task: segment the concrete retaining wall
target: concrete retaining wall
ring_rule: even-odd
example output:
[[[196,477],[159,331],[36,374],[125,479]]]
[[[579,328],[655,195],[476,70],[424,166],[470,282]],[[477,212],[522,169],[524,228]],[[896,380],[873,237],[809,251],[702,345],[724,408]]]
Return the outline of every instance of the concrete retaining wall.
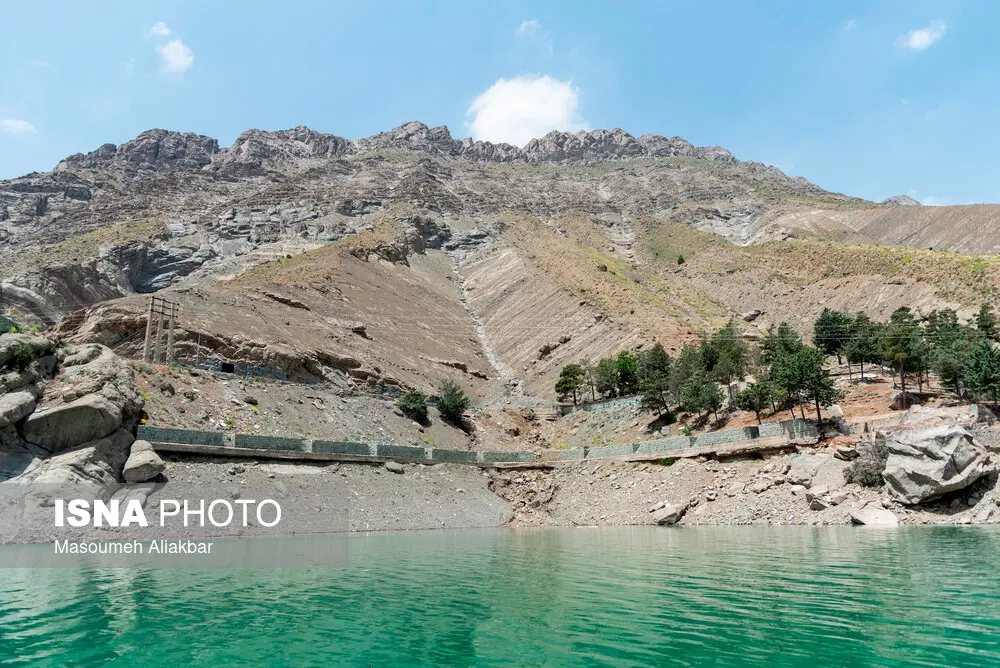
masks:
[[[310,453],[418,461],[436,461],[462,463],[526,463],[539,459],[534,453],[521,451],[502,451],[476,452],[387,444],[372,445],[345,441],[307,440],[275,436],[254,435],[160,427],[149,425],[140,425],[137,431],[138,438],[155,443],[170,443],[183,445],[229,447],[253,450]],[[668,453],[696,446],[707,446],[752,441],[758,438],[783,437],[793,444],[814,444],[820,439],[815,425],[800,419],[796,419],[756,426],[705,433],[695,437],[680,436],[637,443],[608,445],[591,448],[579,447],[551,451],[545,454],[544,459],[550,461],[580,460],[646,454]]]
[[[255,435],[237,434],[234,439],[235,447],[259,450],[280,450],[298,452],[308,452],[307,441],[284,437]]]
[[[588,449],[587,454],[587,459],[633,455],[638,444],[620,444],[618,445],[610,445],[597,447]]]
[[[482,453],[482,462],[489,463],[512,462],[530,462],[538,459],[536,454],[529,452],[505,451],[488,451]]]
[[[577,447],[560,450],[556,450],[546,453],[545,459],[559,461],[584,459],[586,456],[587,448]]]
[[[674,450],[679,450],[688,448],[692,446],[695,438],[686,436],[680,436],[643,442],[639,444],[636,450],[636,454],[668,452]]]
[[[759,431],[757,427],[744,427],[746,428],[724,430],[713,432],[709,432],[698,435],[695,439],[694,445],[697,446],[722,444],[755,439],[759,437]]]
[[[431,458],[437,461],[447,462],[470,463],[475,463],[479,461],[479,453],[472,451],[460,451],[454,450],[433,448],[431,452]]]
[[[422,447],[380,444],[376,446],[376,456],[386,458],[396,458],[414,460],[429,459],[426,449]]]
[[[316,453],[335,454],[357,455],[362,456],[372,456],[376,453],[374,453],[371,446],[362,443],[320,440],[314,440],[312,444],[312,452]]]
[[[148,425],[140,425],[137,430],[137,438],[153,442],[161,442],[194,445],[223,446],[227,444],[227,434],[223,432],[168,428]]]
[[[767,423],[759,426],[759,432],[761,437],[787,437],[792,443],[807,444],[812,444],[818,442],[819,438],[819,433],[815,425],[801,419],[795,419],[774,423]]]

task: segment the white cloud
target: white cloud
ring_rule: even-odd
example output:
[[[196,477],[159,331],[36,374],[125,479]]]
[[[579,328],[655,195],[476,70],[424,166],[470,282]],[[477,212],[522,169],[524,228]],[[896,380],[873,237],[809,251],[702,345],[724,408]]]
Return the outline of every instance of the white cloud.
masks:
[[[948,206],[948,201],[946,198],[933,196],[926,196],[920,199],[921,203],[926,206]]]
[[[15,135],[32,135],[36,133],[36,128],[25,120],[3,119],[0,122],[0,128],[6,132]]]
[[[516,33],[516,37],[520,39],[533,36],[537,34],[541,27],[541,25],[539,21],[535,19],[530,19],[522,22],[519,26]]]
[[[925,50],[945,36],[947,27],[944,21],[936,20],[930,23],[927,27],[914,30],[896,39],[896,46],[903,47],[914,50]]]
[[[844,33],[849,33],[855,30],[857,23],[855,19],[850,19],[845,23],[844,28]]]
[[[161,59],[163,70],[167,72],[181,73],[192,67],[194,60],[194,54],[179,38],[162,45],[157,45],[156,49]]]
[[[148,31],[147,36],[154,37],[165,37],[170,35],[171,31],[162,20],[152,26]]]
[[[588,128],[586,124],[579,115],[579,92],[571,83],[554,79],[546,75],[522,75],[509,79],[500,79],[477,97],[468,110],[469,125],[473,138],[522,146],[533,138],[540,137],[552,130],[574,131]]]

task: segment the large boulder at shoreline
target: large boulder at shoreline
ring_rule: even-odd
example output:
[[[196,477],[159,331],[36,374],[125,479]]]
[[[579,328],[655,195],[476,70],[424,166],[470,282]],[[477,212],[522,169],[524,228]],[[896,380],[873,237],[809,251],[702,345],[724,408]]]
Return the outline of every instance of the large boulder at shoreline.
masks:
[[[908,504],[918,504],[967,487],[992,469],[991,459],[987,450],[975,442],[968,431],[956,424],[926,429],[895,432],[888,441],[889,455],[883,475],[890,493],[901,502]]]
[[[144,401],[138,391],[131,367],[108,348],[97,344],[87,344],[68,349],[61,373],[46,386],[44,395],[32,414],[21,424],[21,432],[25,440],[50,452],[56,453],[110,435],[124,425],[129,430],[138,417]]]
[[[122,476],[126,483],[139,483],[151,481],[156,478],[166,470],[166,464],[159,456],[148,441],[142,440],[137,440],[132,443],[129,456],[123,468]]]
[[[892,512],[886,509],[876,502],[869,502],[861,505],[851,511],[850,516],[852,523],[860,525],[883,526],[895,526],[899,524],[898,519]]]
[[[689,504],[685,503],[681,504],[667,504],[663,507],[653,512],[653,520],[660,525],[673,525],[677,524],[687,511]]]

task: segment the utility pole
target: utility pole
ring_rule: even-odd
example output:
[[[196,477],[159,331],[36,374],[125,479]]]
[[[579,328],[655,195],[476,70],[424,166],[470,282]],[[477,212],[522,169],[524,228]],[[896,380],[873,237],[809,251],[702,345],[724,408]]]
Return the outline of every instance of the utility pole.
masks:
[[[174,330],[179,309],[179,304],[151,294],[147,319],[146,336],[144,344],[144,361],[158,363],[161,359],[161,348],[163,335],[164,321],[166,317],[168,329],[167,340],[166,363],[171,364],[174,359]],[[154,317],[156,321],[155,335],[153,331]]]
[[[150,298],[147,316],[147,322],[144,345],[143,361],[149,362],[150,360],[153,312],[155,297],[150,296]]]

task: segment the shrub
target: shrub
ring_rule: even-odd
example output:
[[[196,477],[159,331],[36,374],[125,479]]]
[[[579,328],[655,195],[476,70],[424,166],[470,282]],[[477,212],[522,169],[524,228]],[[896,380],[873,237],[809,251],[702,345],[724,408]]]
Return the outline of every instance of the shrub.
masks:
[[[678,255],[677,259],[677,263],[678,265],[682,265],[685,263],[685,259],[683,255]]]
[[[35,359],[35,354],[29,346],[22,342],[15,347],[9,363],[11,367],[20,372],[25,371],[28,367]]]
[[[456,426],[462,426],[462,417],[464,412],[468,409],[469,403],[469,399],[462,389],[453,381],[445,380],[439,387],[439,399],[437,405],[440,416],[446,421]]]
[[[880,487],[883,483],[882,473],[885,469],[888,457],[888,447],[884,439],[880,438],[871,443],[865,442],[858,446],[859,457],[844,470],[844,477],[847,482],[869,487]]]
[[[396,403],[405,416],[418,423],[425,423],[427,420],[427,412],[426,395],[418,391],[409,391]]]

